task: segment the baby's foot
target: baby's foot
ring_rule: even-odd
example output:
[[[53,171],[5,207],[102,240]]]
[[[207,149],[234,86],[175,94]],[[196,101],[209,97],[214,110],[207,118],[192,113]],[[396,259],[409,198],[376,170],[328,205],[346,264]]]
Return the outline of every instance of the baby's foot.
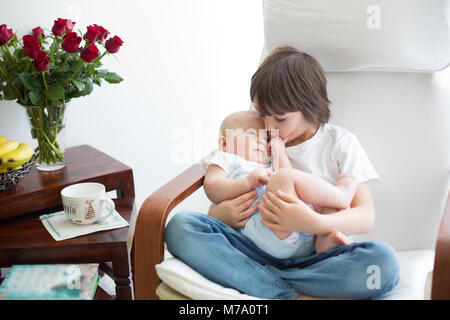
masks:
[[[316,253],[318,254],[327,251],[332,248],[339,247],[337,246],[349,244],[352,242],[341,232],[339,231],[335,231],[325,235],[320,235],[316,236],[315,245]]]
[[[356,178],[353,176],[348,174],[344,174],[339,177],[339,178],[336,183],[336,187],[340,189],[342,192],[342,199],[341,208],[338,209],[345,209],[349,207],[353,198],[355,194],[356,190],[358,184]]]

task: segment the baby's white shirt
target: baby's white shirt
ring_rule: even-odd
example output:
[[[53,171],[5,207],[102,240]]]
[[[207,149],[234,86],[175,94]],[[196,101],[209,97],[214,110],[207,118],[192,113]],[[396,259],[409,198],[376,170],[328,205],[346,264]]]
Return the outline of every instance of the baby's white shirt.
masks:
[[[202,162],[202,168],[206,171],[209,165],[214,164],[220,167],[225,171],[226,175],[230,178],[235,178],[237,175],[242,176],[248,176],[253,170],[260,169],[270,168],[270,163],[266,164],[263,164],[251,161],[248,161],[241,157],[232,153],[226,152],[220,150],[216,150],[204,158]]]
[[[228,178],[234,179],[238,177],[245,177],[249,175],[253,170],[260,169],[270,168],[270,163],[266,164],[263,164],[251,161],[248,161],[241,157],[232,153],[226,152],[219,150],[215,150],[209,155],[205,157],[202,161],[202,168],[206,173],[208,166],[212,164],[218,166],[224,170]],[[264,191],[266,187],[260,186],[256,189],[260,197]],[[214,207],[217,204],[211,203],[210,208]]]

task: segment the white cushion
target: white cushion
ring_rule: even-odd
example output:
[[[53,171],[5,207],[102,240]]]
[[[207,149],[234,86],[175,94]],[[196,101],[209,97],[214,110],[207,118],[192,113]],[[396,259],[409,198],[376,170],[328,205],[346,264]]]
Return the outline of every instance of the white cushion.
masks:
[[[413,251],[405,251],[397,252],[400,264],[400,279],[398,285],[392,291],[378,298],[384,300],[422,300],[426,297],[429,298],[430,294],[425,291],[428,273],[433,270],[435,252],[431,250],[417,250]]]
[[[260,299],[256,297],[241,293],[237,290],[223,287],[207,279],[196,271],[180,260],[171,256],[166,251],[166,259],[155,267],[159,277],[163,282],[185,296],[195,300],[226,300],[230,299],[239,300]],[[400,279],[398,284],[394,290],[379,298],[382,299],[396,300],[400,299],[408,299],[420,300],[424,299],[424,294],[425,284],[428,273],[432,270],[434,262],[434,251],[428,250],[417,250],[415,251],[408,251],[398,252],[400,264]]]
[[[264,56],[280,45],[291,45],[314,56],[321,64],[325,71],[417,71],[425,72],[441,70],[450,63],[450,40],[448,12],[448,0],[392,0],[388,1],[378,0],[365,1],[355,0],[318,0],[310,1],[288,0],[264,0],[264,18],[265,48]]]
[[[234,289],[224,287],[209,280],[196,271],[179,259],[172,257],[166,250],[165,254],[167,258],[161,263],[155,266],[159,278],[169,286],[184,295],[195,300],[241,300],[260,299],[255,297],[240,293],[240,292]]]

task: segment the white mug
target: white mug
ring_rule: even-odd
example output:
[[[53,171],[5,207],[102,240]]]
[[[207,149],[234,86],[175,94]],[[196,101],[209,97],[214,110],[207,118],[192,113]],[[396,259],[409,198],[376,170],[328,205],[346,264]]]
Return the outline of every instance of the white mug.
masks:
[[[61,195],[64,211],[69,219],[73,222],[79,224],[91,224],[96,221],[105,219],[113,213],[115,209],[115,205],[113,201],[106,197],[105,187],[103,184],[94,182],[88,182],[84,183],[80,183],[71,185],[61,190]],[[105,203],[109,211],[106,215],[102,215],[105,210]]]

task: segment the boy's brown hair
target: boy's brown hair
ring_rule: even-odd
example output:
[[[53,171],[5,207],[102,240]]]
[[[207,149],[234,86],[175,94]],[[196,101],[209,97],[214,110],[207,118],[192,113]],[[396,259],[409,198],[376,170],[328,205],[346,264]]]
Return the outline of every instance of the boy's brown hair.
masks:
[[[327,81],[323,69],[315,58],[292,47],[284,46],[276,49],[266,58],[252,77],[251,81],[250,94],[251,99],[255,104],[257,111],[264,115],[270,115],[270,111],[279,115],[290,112],[302,111],[303,115],[311,124],[319,126],[324,123],[328,122],[330,116],[329,101],[327,95],[326,85]]]

